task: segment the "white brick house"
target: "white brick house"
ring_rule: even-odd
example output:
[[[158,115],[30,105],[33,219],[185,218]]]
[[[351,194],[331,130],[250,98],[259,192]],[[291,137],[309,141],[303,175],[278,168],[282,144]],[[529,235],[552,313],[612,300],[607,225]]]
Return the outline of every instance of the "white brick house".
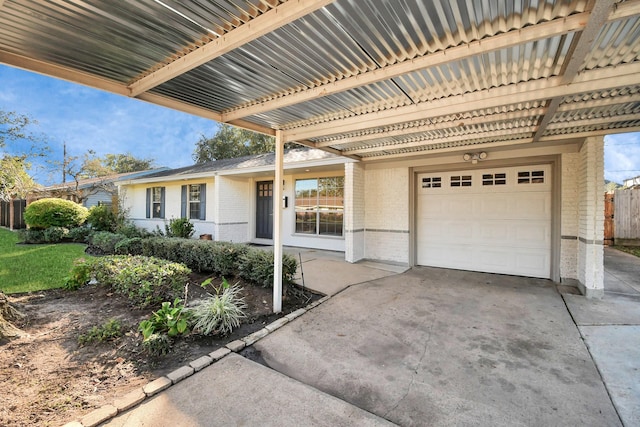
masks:
[[[578,286],[586,296],[599,297],[603,292],[602,244],[603,236],[603,204],[600,189],[603,178],[603,138],[588,138],[583,144],[568,144],[512,150],[487,150],[485,160],[469,162],[458,152],[436,158],[414,158],[391,162],[363,163],[317,150],[297,149],[285,153],[283,188],[283,245],[345,252],[345,261],[376,260],[412,266],[423,265],[547,278]],[[158,226],[162,228],[169,219],[190,216],[198,234],[211,234],[215,240],[272,244],[273,239],[260,228],[260,191],[272,198],[273,175],[274,154],[219,161],[171,170],[119,183],[125,205],[136,224],[151,230]],[[303,187],[335,178],[342,183],[329,204],[320,199],[314,212]],[[326,229],[324,215],[333,212],[340,223],[338,228]],[[154,187],[162,206],[162,215],[152,215]],[[194,200],[188,200],[192,186],[205,192]],[[185,203],[204,205],[193,210],[184,208]],[[193,212],[205,214],[194,219]]]

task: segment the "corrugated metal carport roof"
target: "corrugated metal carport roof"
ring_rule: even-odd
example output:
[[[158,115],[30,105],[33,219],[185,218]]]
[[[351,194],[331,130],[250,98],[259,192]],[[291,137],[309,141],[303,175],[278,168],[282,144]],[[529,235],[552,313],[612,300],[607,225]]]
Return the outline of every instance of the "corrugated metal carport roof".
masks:
[[[285,139],[367,161],[458,149],[580,140],[588,136],[640,130],[640,1],[584,0],[453,1],[383,0],[223,0],[201,1],[148,0],[132,2],[91,0],[0,0],[0,62],[272,134],[281,129]]]

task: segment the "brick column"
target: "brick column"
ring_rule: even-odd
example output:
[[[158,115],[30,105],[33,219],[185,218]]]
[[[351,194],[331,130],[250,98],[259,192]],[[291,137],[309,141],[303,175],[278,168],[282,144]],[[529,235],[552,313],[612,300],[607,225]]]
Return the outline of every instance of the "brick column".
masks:
[[[359,163],[345,163],[345,170],[344,193],[344,220],[345,254],[345,260],[352,263],[364,258],[365,254],[365,237],[364,228],[365,210],[364,177],[365,173],[363,165]]]
[[[604,228],[604,200],[603,196],[604,172],[604,137],[591,137],[586,139],[580,151],[580,166],[578,190],[579,194],[578,213],[578,242],[577,267],[578,279],[581,292],[588,298],[601,298],[604,294],[604,261],[603,250]]]

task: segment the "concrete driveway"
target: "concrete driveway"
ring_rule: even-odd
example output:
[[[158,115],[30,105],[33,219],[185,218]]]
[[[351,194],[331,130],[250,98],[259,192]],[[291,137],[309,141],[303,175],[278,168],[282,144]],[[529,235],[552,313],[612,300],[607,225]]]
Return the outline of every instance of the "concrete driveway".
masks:
[[[620,425],[620,421],[597,370],[559,293],[551,281],[430,268],[416,268],[403,274],[384,278],[349,288],[319,307],[255,344],[265,364],[277,371],[392,422],[402,425],[509,425],[582,425],[597,426]]]
[[[417,268],[393,276],[373,265],[375,279],[347,287],[322,304],[282,326],[240,353],[229,355],[108,421],[108,426],[208,426],[212,425],[337,426],[367,425],[440,426],[459,425],[524,426],[640,426],[640,260],[607,249],[605,292],[604,300],[588,300],[563,286],[561,295],[552,281],[432,268]],[[87,415],[86,420],[105,420],[119,411],[113,406]],[[341,268],[337,261],[329,259],[333,269]],[[307,260],[324,265],[315,255]],[[127,400],[139,399],[140,390]],[[160,384],[172,383],[168,378],[160,379]],[[354,266],[342,263],[345,270]]]

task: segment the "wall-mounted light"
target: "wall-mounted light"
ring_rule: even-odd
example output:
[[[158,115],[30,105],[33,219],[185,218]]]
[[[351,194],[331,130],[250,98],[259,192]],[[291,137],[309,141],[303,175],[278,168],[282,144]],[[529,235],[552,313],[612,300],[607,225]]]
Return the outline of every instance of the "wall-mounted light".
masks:
[[[483,151],[484,152],[472,153],[465,153],[463,156],[463,160],[466,161],[471,161],[472,164],[476,164],[479,160],[484,160],[486,159],[488,155],[487,153]]]

